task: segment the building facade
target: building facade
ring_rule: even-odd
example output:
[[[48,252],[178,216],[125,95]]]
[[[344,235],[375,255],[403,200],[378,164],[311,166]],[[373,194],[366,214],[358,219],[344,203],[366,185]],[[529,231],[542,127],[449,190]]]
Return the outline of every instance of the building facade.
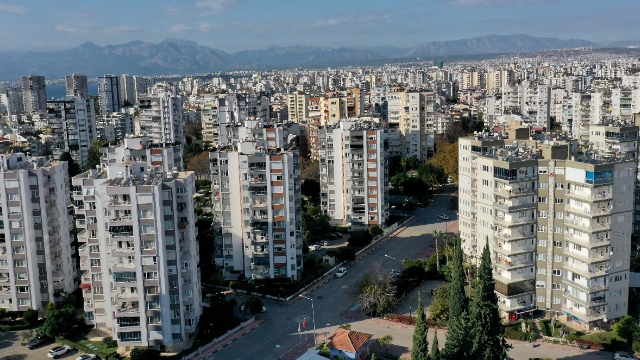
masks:
[[[81,167],[85,167],[88,159],[89,150],[92,142],[97,140],[97,131],[96,118],[93,100],[84,98],[77,96],[73,97],[69,96],[64,99],[59,99],[47,101],[47,112],[49,127],[51,133],[52,151],[54,158],[59,159],[62,154],[66,152],[70,153],[72,157]]]
[[[118,76],[108,74],[98,78],[98,88],[99,96],[100,114],[103,115],[113,112],[118,112],[122,109],[119,81]]]
[[[28,113],[37,112],[44,112],[46,109],[46,90],[45,77],[34,74],[29,74],[31,75],[22,78],[22,93],[23,97],[24,111]]]
[[[149,137],[151,141],[157,144],[174,143],[185,144],[185,126],[183,116],[183,98],[170,92],[160,91],[153,95],[142,95],[139,99],[139,109],[140,113],[136,125],[136,134]]]
[[[85,75],[81,75],[77,73],[73,74],[65,77],[66,91],[66,96],[79,96],[84,99],[89,99],[87,76]]]

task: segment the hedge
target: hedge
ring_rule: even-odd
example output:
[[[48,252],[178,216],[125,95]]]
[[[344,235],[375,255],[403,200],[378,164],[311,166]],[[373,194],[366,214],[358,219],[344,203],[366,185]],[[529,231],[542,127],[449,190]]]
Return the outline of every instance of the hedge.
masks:
[[[415,325],[416,320],[416,316],[411,316],[400,314],[387,313],[383,317],[383,319],[407,325]],[[438,322],[427,318],[426,321],[428,327],[446,328],[446,322]]]
[[[22,320],[13,321],[8,324],[5,324],[9,322],[6,322],[0,323],[0,330],[5,331],[14,331],[27,330],[39,327],[44,323],[44,319],[39,319],[38,321],[33,324],[29,325],[25,324]]]
[[[90,354],[94,354],[98,355],[101,359],[106,359],[118,353],[116,351],[109,353],[104,353],[90,348],[86,346],[61,337],[57,337],[56,342],[64,345],[68,345],[80,351]]]

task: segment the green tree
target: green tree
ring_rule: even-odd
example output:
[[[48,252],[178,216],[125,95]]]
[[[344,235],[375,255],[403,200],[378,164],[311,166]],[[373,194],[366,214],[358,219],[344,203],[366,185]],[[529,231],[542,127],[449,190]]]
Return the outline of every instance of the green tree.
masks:
[[[347,323],[345,324],[343,324],[339,326],[339,328],[347,330],[351,330],[351,324]]]
[[[429,355],[429,359],[432,360],[441,360],[441,356],[438,342],[437,333],[437,327],[434,332],[434,336],[430,354]]]
[[[385,352],[388,353],[388,347],[392,344],[393,338],[390,334],[386,334],[381,337],[377,339],[378,344],[383,347],[385,348]]]
[[[371,242],[373,238],[370,232],[366,231],[355,231],[357,232],[352,232],[348,240],[349,247],[350,246],[356,248],[363,247],[367,245]]]
[[[72,306],[66,306],[60,309],[56,309],[52,310],[48,313],[43,325],[40,329],[41,332],[50,337],[54,338],[58,336],[65,336],[72,330],[72,326],[75,322],[75,308]]]
[[[109,144],[109,141],[94,141],[89,149],[88,153],[87,162],[85,165],[85,170],[93,169],[100,164],[101,160],[100,148]]]
[[[429,308],[430,312],[430,319],[437,322],[444,322],[448,321],[449,317],[450,284],[445,284],[435,288],[433,298]]]
[[[493,278],[491,258],[488,242],[484,247],[478,272],[477,279],[470,305],[470,316],[472,343],[472,350],[473,358],[481,360],[501,360],[505,359],[511,346],[507,344],[504,338],[504,329],[501,323],[501,318],[498,306],[498,300],[495,291],[495,282]]]
[[[194,171],[197,180],[210,178],[210,161],[208,152],[201,152],[190,157],[189,161],[186,165],[186,169],[189,171]]]
[[[31,325],[35,324],[38,320],[38,311],[34,309],[29,309],[24,312],[22,319],[23,317],[23,322],[27,325]]]
[[[636,320],[630,315],[626,315],[612,326],[617,335],[626,340],[630,347],[634,338],[640,335],[640,329]]]
[[[81,173],[81,168],[79,164],[74,160],[69,152],[65,152],[60,155],[59,161],[63,162],[67,162],[68,166],[68,170],[69,180],[73,177]]]
[[[6,308],[0,308],[0,320],[5,319],[3,318],[7,317],[7,312]]]
[[[369,227],[369,232],[372,236],[376,237],[375,236],[381,235],[385,232],[383,230],[380,226],[376,225],[375,225],[370,228]]]
[[[427,335],[428,331],[428,327],[426,321],[426,317],[420,293],[418,293],[418,304],[416,312],[416,324],[414,329],[412,349],[411,350],[411,360],[429,360],[429,352]]]
[[[51,311],[56,309],[56,308],[55,304],[51,301],[49,301],[45,308],[45,316],[48,316]]]
[[[321,240],[327,235],[331,228],[329,221],[330,217],[322,212],[320,206],[307,206],[302,215],[302,231],[304,240],[311,244]]]
[[[161,358],[161,353],[160,351],[156,349],[146,348],[142,348],[136,347],[131,351],[130,355],[130,359],[133,360],[156,360]]]
[[[448,143],[437,145],[437,149],[435,154],[430,161],[430,163],[443,168],[447,176],[451,177],[453,181],[457,183],[458,179],[458,143],[457,141],[453,143]]]
[[[245,306],[254,314],[259,313],[261,312],[263,307],[263,303],[260,299],[260,298],[253,296],[254,297],[250,297],[245,303]]]
[[[469,331],[467,322],[468,320],[468,300],[465,293],[465,279],[463,265],[463,256],[460,244],[460,240],[456,239],[454,258],[452,264],[452,280],[450,289],[449,316],[447,338],[445,345],[444,352],[447,359],[459,359],[468,358],[469,350]]]

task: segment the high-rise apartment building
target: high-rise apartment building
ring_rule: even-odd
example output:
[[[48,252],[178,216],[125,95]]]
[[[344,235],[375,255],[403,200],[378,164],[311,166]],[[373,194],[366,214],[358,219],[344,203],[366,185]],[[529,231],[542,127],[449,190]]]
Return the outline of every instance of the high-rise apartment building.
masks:
[[[309,117],[309,109],[308,100],[309,96],[302,91],[297,91],[288,95],[288,112],[289,120],[295,122],[299,122]]]
[[[321,196],[321,205],[323,212],[330,216],[332,224],[346,226],[353,230],[364,230],[374,225],[383,227],[389,213],[388,204],[388,182],[387,161],[388,143],[386,131],[382,129],[380,125],[353,121],[344,121],[332,126],[321,126],[318,131]]]
[[[88,87],[87,76],[75,73],[65,77],[66,89],[66,96],[79,96],[84,99],[89,99]]]
[[[119,81],[118,76],[108,74],[98,78],[98,87],[100,111],[100,115],[104,115],[113,112],[119,112],[122,106],[121,99]]]
[[[82,244],[79,250],[81,275],[86,323],[110,332],[121,347],[162,347],[170,351],[179,351],[184,347],[186,339],[194,333],[202,311],[198,248],[196,238],[195,216],[192,197],[195,192],[195,178],[193,172],[166,172],[168,165],[154,165],[153,159],[131,163],[125,157],[124,161],[112,162],[97,169],[92,169],[72,179],[77,228],[81,231],[77,238]]]
[[[137,100],[136,86],[135,83],[135,77],[130,75],[123,75],[119,76],[118,80],[118,84],[120,92],[120,103],[123,107],[135,105]]]
[[[135,133],[134,118],[133,114],[119,112],[117,113],[112,113],[102,116],[98,120],[98,136],[100,140],[114,141],[123,139]]]
[[[101,163],[103,167],[113,164],[120,163],[135,167],[146,166],[143,164],[149,164],[162,167],[163,172],[183,171],[183,157],[182,148],[178,145],[171,145],[167,144],[162,146],[152,143],[149,138],[145,136],[139,137],[130,136],[123,139],[116,145],[108,145],[100,148],[101,158]]]
[[[183,98],[169,91],[158,91],[155,95],[149,94],[140,96],[139,101],[139,115],[136,127],[136,134],[149,137],[153,143],[159,144],[164,143],[185,143],[185,126],[183,116]]]
[[[72,244],[74,240],[71,231],[74,225],[66,207],[71,206],[68,185],[68,170],[66,162],[48,162],[45,157],[29,157],[22,153],[13,153],[0,156],[0,205],[2,209],[0,215],[0,307],[12,311],[23,311],[32,308],[44,315],[44,309],[49,301],[56,303],[64,300],[66,296],[77,289],[75,249]]]
[[[215,251],[215,264],[226,278],[236,278],[240,275],[255,279],[289,278],[293,280],[300,280],[303,266],[302,257],[300,178],[300,158],[297,150],[273,150],[259,149],[254,141],[245,141],[210,152],[214,219]],[[273,128],[267,129],[268,133],[275,132]]]
[[[422,163],[433,156],[435,147],[434,137],[435,133],[435,96],[433,92],[410,91],[402,88],[391,88],[386,96],[388,117],[389,145],[389,156],[417,157]]]
[[[73,159],[83,168],[87,163],[89,150],[93,141],[97,140],[96,118],[93,100],[83,98],[79,96],[69,96],[64,99],[59,99],[47,101],[47,113],[51,135],[52,151],[54,158],[59,159],[62,154],[66,152],[70,153]]]
[[[250,120],[254,121],[252,124],[256,124],[255,119],[261,124],[265,122],[269,119],[269,99],[263,96],[259,97],[249,97],[238,94],[219,94],[221,95],[206,96],[202,112],[203,142],[209,146],[225,146],[237,140],[237,127],[246,125],[246,122]]]
[[[46,92],[45,77],[34,74],[29,74],[31,75],[22,78],[22,88],[24,107],[24,111],[28,113],[37,112],[44,112],[46,109]]]
[[[542,310],[551,315],[556,314],[586,328],[605,327],[613,320],[627,314],[629,275],[630,238],[632,230],[637,161],[637,156],[616,155],[590,150],[578,153],[578,141],[557,135],[554,139],[545,135],[531,140],[529,128],[508,129],[508,140],[504,134],[474,136],[459,140],[459,201],[460,233],[466,255],[473,261],[478,261],[485,244],[489,245],[494,267],[493,271],[500,308],[511,318],[536,310]],[[622,130],[622,136],[638,137],[636,128]]]

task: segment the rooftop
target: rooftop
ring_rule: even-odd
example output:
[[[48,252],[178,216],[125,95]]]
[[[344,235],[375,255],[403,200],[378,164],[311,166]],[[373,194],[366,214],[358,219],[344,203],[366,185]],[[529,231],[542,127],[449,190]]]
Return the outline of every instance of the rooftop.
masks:
[[[339,328],[328,338],[330,342],[329,342],[328,346],[331,348],[349,352],[356,353],[364,347],[367,343],[373,336],[370,334],[347,330],[345,329]]]

